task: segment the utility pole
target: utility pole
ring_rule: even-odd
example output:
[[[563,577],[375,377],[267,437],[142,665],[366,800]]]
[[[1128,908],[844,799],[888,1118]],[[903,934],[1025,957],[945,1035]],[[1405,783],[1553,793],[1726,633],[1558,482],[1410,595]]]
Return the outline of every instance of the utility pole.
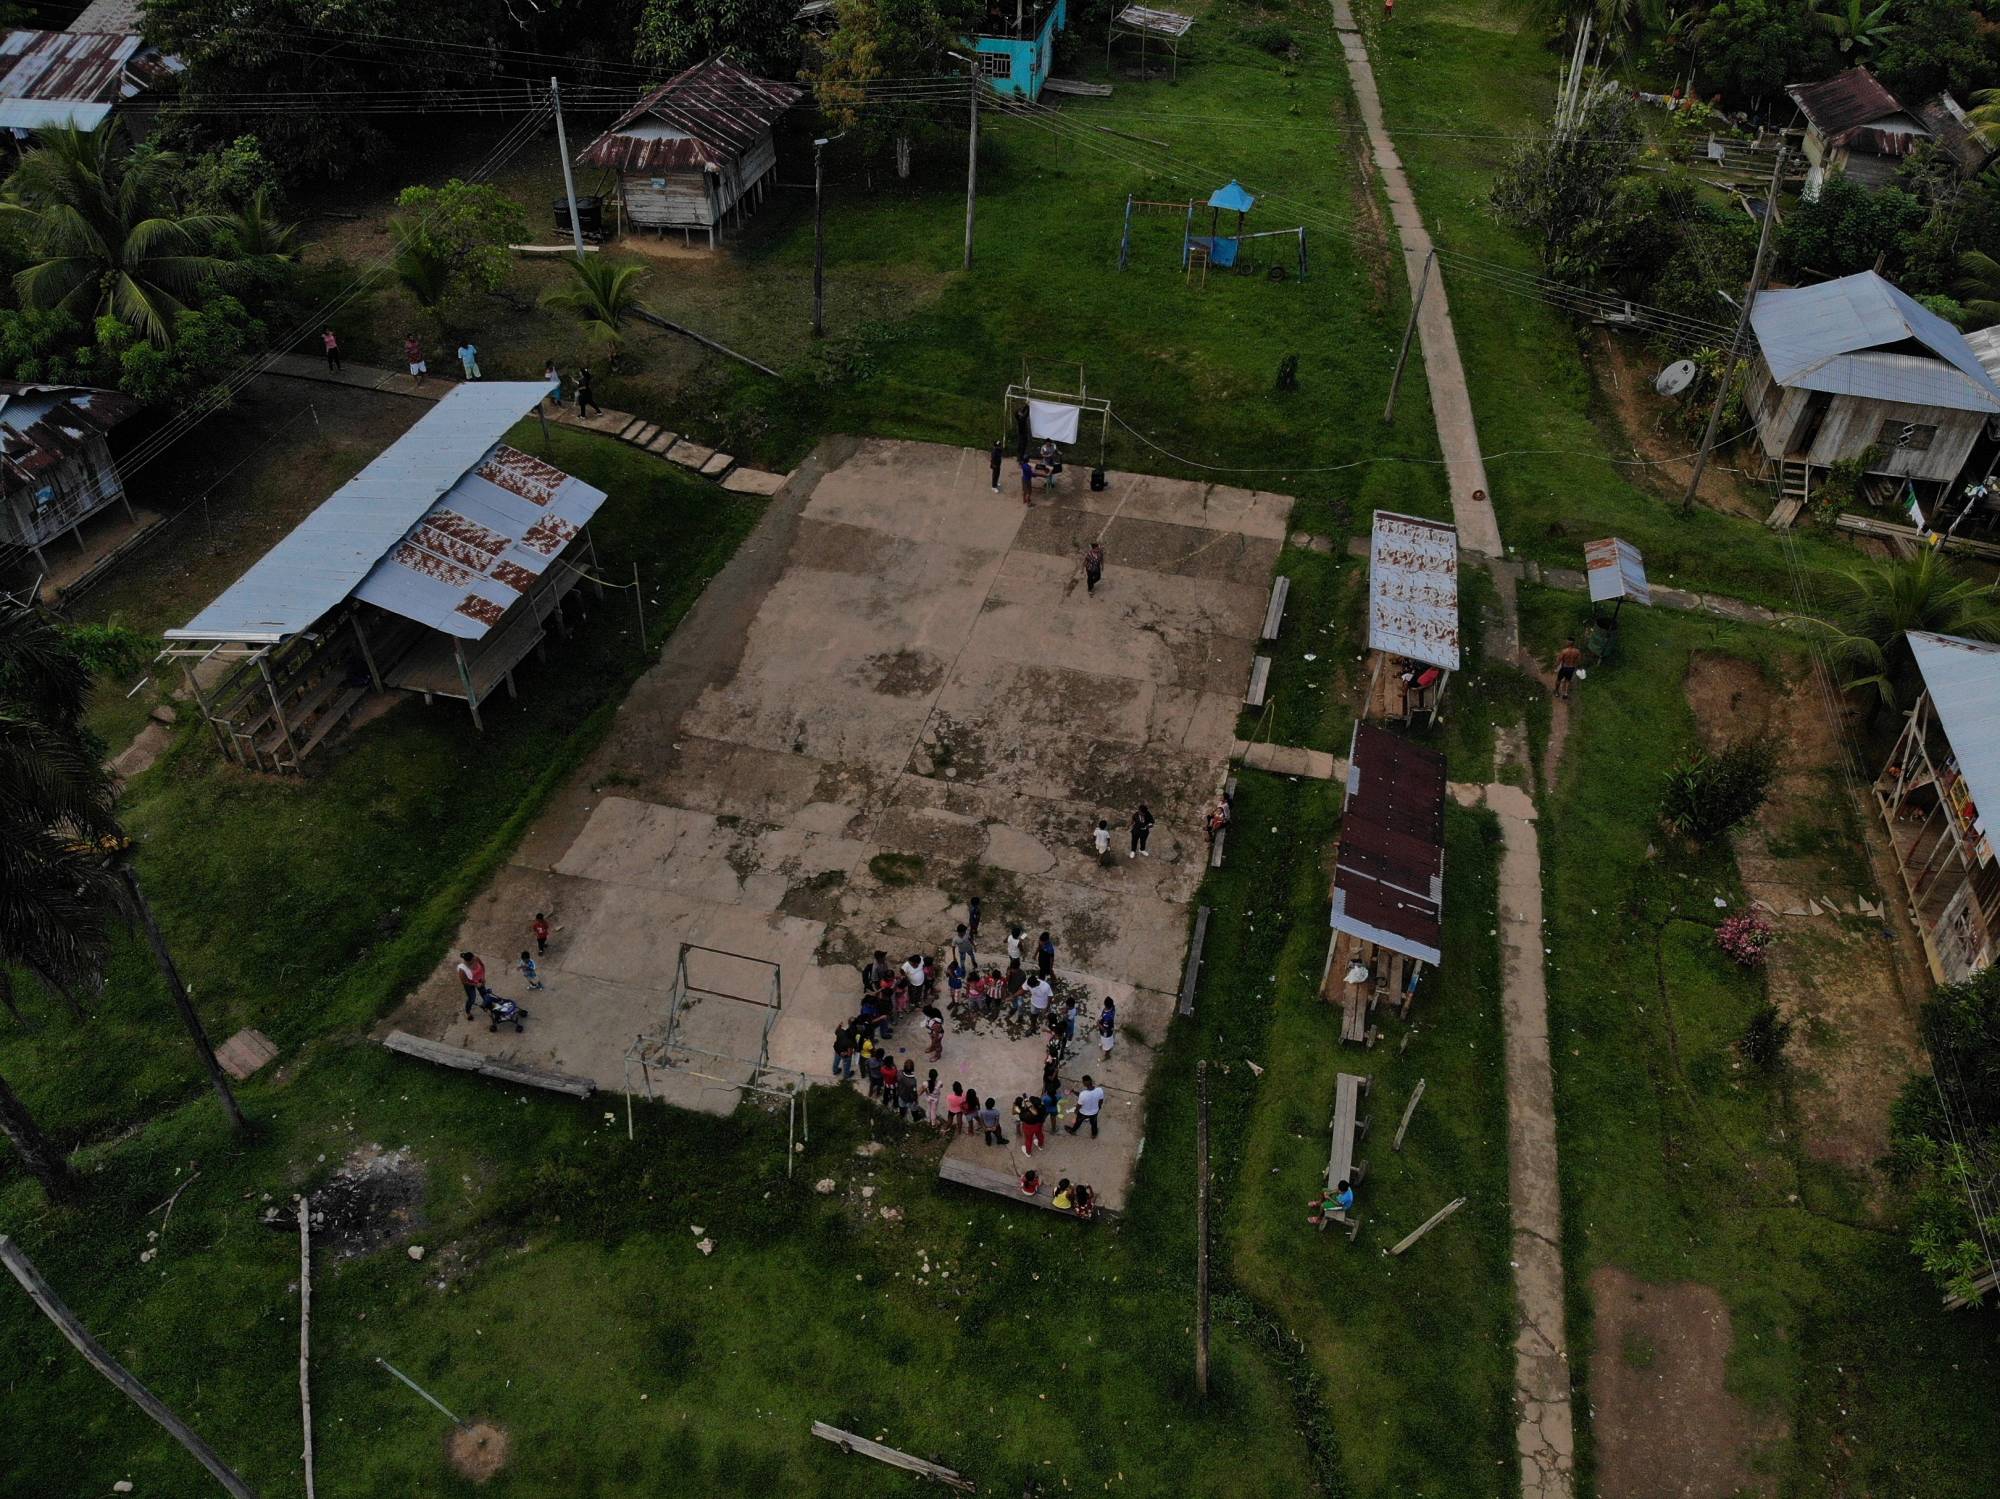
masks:
[[[0,1260],[64,1336],[87,1361],[173,1436],[235,1499],[259,1499],[257,1491],[242,1479],[190,1428],[140,1382],[112,1358],[53,1291],[23,1251],[8,1237],[0,1234]]]
[[[970,111],[967,188],[966,193],[966,220],[963,268],[969,272],[973,264],[974,228],[976,193],[976,177],[979,123],[978,99],[979,85],[975,62],[968,59]]]
[[[1777,148],[1751,280],[1729,348],[1689,484],[1680,506],[1681,516],[1690,514],[1711,452],[1725,399],[1733,379],[1756,298],[1762,287],[1772,226],[1775,220],[1778,191],[1786,156],[1786,148],[1781,138]]]
[[[1209,1382],[1209,1342],[1210,1320],[1209,1291],[1209,1112],[1205,1061],[1198,1061],[1196,1076],[1197,1100],[1197,1176],[1198,1210],[1196,1377],[1198,1393],[1206,1398]]]
[[[579,262],[584,258],[585,251],[581,230],[571,161],[567,146],[558,78],[551,76],[550,99],[553,110],[575,254]]]
[[[1392,377],[1392,381],[1383,416],[1384,424],[1391,423],[1400,383],[1414,336],[1436,253],[1433,246],[1427,254]]]
[[[811,331],[814,338],[823,337],[823,289],[824,233],[822,186],[822,151],[832,138],[819,138],[814,141],[814,255],[812,312]]]
[[[133,913],[140,922],[161,973],[166,980],[173,1004],[190,1036],[228,1116],[232,1129],[240,1131],[246,1128],[246,1120],[215,1055],[214,1049],[198,1016],[128,858],[117,862],[117,872],[125,888]]]

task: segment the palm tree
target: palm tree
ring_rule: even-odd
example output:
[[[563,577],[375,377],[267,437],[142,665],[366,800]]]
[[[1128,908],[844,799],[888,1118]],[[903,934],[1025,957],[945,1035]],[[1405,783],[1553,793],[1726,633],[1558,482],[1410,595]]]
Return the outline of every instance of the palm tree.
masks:
[[[1954,287],[1960,302],[1977,325],[1981,327],[2000,322],[2000,262],[1984,251],[1973,250],[1963,253],[1958,260],[1960,276]]]
[[[1831,598],[1833,621],[1822,628],[1830,657],[1848,675],[1842,685],[1845,690],[1873,690],[1873,708],[1894,708],[1914,666],[1906,635],[1913,630],[2000,642],[2000,599],[1991,587],[1957,572],[1937,550],[1926,548],[1911,558],[1880,561],[1842,573]]]
[[[173,153],[132,154],[108,124],[88,133],[66,125],[37,130],[36,145],[24,154],[7,183],[9,201],[0,209],[23,224],[34,263],[14,276],[15,291],[26,306],[67,310],[85,322],[108,313],[133,326],[157,347],[171,344],[174,317],[204,284],[228,280],[232,265],[208,251],[226,221],[215,215],[174,215],[166,210],[172,177],[181,164]]]
[[[573,314],[581,323],[589,340],[603,346],[614,365],[622,339],[622,323],[641,308],[636,289],[648,270],[637,264],[616,264],[595,256],[565,261],[571,279],[568,284],[551,289],[543,298],[544,305]]]
[[[1865,8],[1864,0],[1836,0],[1833,10],[1821,11],[1814,7],[1816,24],[1836,38],[1839,50],[1844,54],[1852,52],[1869,53],[1901,28],[1887,20],[1894,0],[1885,0],[1871,11]]]
[[[297,254],[298,225],[283,222],[277,212],[269,187],[259,187],[248,202],[235,212],[224,216],[222,238],[239,259],[266,264],[291,262]]]

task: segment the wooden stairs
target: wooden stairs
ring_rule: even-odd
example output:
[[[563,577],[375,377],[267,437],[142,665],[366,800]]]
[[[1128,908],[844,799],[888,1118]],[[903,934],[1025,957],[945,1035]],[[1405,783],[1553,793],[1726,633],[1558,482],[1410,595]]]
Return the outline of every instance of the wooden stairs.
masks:
[[[1774,508],[1766,522],[1771,529],[1788,530],[1811,501],[1811,465],[1786,459],[1780,459],[1774,477],[1777,498]]]

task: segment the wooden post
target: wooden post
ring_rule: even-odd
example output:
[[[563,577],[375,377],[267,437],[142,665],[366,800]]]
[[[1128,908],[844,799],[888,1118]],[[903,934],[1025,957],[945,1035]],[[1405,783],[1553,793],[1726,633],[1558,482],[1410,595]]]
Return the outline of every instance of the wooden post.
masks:
[[[261,651],[256,658],[259,672],[266,685],[272,704],[274,717],[279,727],[294,769],[298,769],[298,758],[291,731],[285,714],[276,682],[269,665],[268,651]]]
[[[135,872],[128,862],[120,861],[117,870],[126,890],[134,914],[140,922],[161,973],[167,982],[172,1002],[200,1057],[211,1082],[223,1104],[233,1130],[242,1131],[246,1126],[246,1120],[216,1057],[215,1053],[140,886]]]
[[[979,119],[978,112],[979,82],[975,55],[975,59],[968,59],[970,108],[965,238],[963,261],[963,269],[971,271],[973,263],[975,201]]]
[[[1198,1199],[1196,1375],[1198,1393],[1204,1397],[1208,1394],[1210,1313],[1209,1296],[1209,1113],[1205,1061],[1198,1061],[1196,1075],[1197,1105],[1197,1187]]]
[[[300,1248],[300,1332],[299,1385],[302,1408],[304,1476],[306,1499],[315,1499],[313,1435],[309,1379],[310,1289],[309,1196],[301,1196],[297,1208]]]
[[[846,1453],[857,1453],[964,1492],[976,1492],[976,1485],[957,1471],[910,1455],[816,1420],[811,1429],[814,1436],[834,1444]]]
[[[1392,383],[1384,409],[1383,422],[1391,423],[1398,392],[1411,344],[1417,329],[1418,321],[1436,254],[1434,246],[1427,254],[1407,325],[1392,376]]]
[[[1399,1126],[1392,1143],[1392,1151],[1399,1153],[1407,1130],[1418,1103],[1423,1095],[1426,1084],[1426,1079],[1420,1079],[1405,1108]]]
[[[86,1360],[181,1443],[234,1499],[259,1499],[258,1492],[223,1462],[219,1455],[141,1383],[111,1357],[52,1290],[26,1255],[6,1235],[0,1235],[0,1259],[31,1298]]]
[[[633,564],[635,600],[638,616],[639,642],[643,655],[647,646],[643,607],[643,591],[637,562]]]

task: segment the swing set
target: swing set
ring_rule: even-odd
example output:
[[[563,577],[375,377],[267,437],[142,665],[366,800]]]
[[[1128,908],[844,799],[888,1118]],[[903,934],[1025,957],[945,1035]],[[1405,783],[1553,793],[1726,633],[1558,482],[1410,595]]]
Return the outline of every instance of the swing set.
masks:
[[[1272,280],[1283,280],[1289,273],[1304,281],[1308,268],[1305,227],[1247,232],[1247,216],[1257,200],[1234,180],[1211,195],[1205,205],[1199,200],[1177,201],[1144,200],[1128,195],[1118,257],[1119,271],[1129,268],[1134,214],[1180,214],[1183,218],[1179,266],[1190,281],[1199,267],[1204,286],[1210,265],[1248,275],[1257,272],[1255,241],[1273,239],[1296,241],[1296,270],[1288,272],[1285,259],[1272,258],[1265,273]],[[1203,205],[1212,209],[1209,234],[1196,234],[1194,227],[1196,210]],[[1237,213],[1236,231],[1226,236],[1220,232],[1220,214],[1226,210]]]

